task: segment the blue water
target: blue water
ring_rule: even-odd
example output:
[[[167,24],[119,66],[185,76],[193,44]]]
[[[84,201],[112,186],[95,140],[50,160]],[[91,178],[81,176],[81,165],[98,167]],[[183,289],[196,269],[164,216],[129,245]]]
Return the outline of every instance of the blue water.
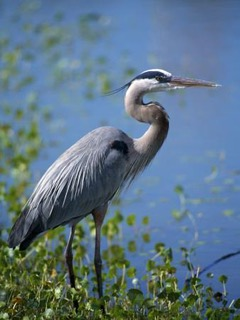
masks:
[[[95,95],[90,101],[84,97],[84,78],[80,72],[90,62],[90,73],[97,83],[100,69],[97,65],[97,57],[105,56],[107,62],[102,68],[109,75],[114,87],[119,87],[129,80],[124,71],[130,66],[138,73],[149,68],[162,68],[176,75],[188,76],[218,82],[223,86],[215,89],[190,89],[169,94],[161,93],[154,96],[166,109],[170,117],[170,129],[168,137],[163,147],[152,164],[122,197],[123,204],[121,208],[123,213],[137,213],[140,222],[142,216],[149,215],[151,223],[151,237],[152,243],[160,241],[173,248],[176,255],[176,259],[180,259],[179,247],[196,248],[195,254],[191,257],[193,265],[203,267],[225,254],[239,249],[240,225],[240,165],[239,161],[240,113],[239,103],[240,99],[240,58],[240,1],[159,1],[155,0],[143,1],[73,1],[51,1],[51,5],[41,1],[32,2],[36,6],[36,10],[23,12],[21,4],[27,4],[31,2],[9,2],[5,0],[0,2],[1,28],[0,34],[9,34],[13,43],[24,41],[26,34],[21,31],[21,26],[25,23],[34,24],[47,23],[65,26],[71,31],[70,37],[74,39],[61,48],[66,60],[61,60],[62,64],[66,63],[67,69],[75,64],[78,77],[66,79],[62,85],[54,86],[53,68],[38,51],[41,40],[36,37],[32,43],[32,49],[39,57],[30,67],[36,79],[32,89],[39,93],[41,105],[52,106],[53,122],[43,126],[43,140],[47,143],[53,140],[58,142],[57,147],[46,149],[33,167],[35,174],[33,185],[57,156],[84,134],[102,124],[108,124],[120,128],[133,137],[140,136],[147,127],[125,116],[123,106],[123,93],[108,97],[103,97],[98,87],[94,88]],[[212,269],[216,276],[226,274],[230,278],[227,286],[231,299],[239,295],[240,275],[240,257],[237,256],[220,264]],[[95,41],[89,42],[81,38],[75,27],[80,15],[93,13],[102,17],[99,23],[100,37]],[[174,219],[171,213],[174,209],[180,210],[179,196],[174,191],[175,185],[182,185],[187,198],[186,208],[192,214],[179,222]],[[132,255],[132,265],[143,265],[141,270],[144,274],[144,264],[138,255]],[[16,101],[25,96],[27,92],[20,92],[8,98]],[[59,23],[54,18],[55,13],[61,13],[63,18]],[[214,283],[217,291],[222,289],[218,284]],[[145,250],[150,250],[151,245],[145,245]],[[186,275],[185,269],[181,275],[183,280]],[[84,52],[87,60],[82,59]],[[212,169],[216,174],[211,175]]]

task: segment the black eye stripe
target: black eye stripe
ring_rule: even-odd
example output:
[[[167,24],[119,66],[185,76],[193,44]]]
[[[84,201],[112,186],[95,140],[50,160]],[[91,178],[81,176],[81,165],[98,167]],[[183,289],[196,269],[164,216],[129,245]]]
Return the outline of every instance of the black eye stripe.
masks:
[[[171,76],[169,76],[161,72],[157,71],[147,71],[137,76],[134,80],[137,79],[156,79],[157,81],[165,83],[171,81]]]
[[[117,93],[126,88],[129,88],[130,86],[134,81],[134,80],[149,79],[155,79],[160,83],[166,83],[171,82],[172,78],[172,76],[171,74],[167,72],[165,73],[158,70],[149,70],[140,74],[127,83],[121,87],[112,91],[108,92],[107,95],[109,95]]]

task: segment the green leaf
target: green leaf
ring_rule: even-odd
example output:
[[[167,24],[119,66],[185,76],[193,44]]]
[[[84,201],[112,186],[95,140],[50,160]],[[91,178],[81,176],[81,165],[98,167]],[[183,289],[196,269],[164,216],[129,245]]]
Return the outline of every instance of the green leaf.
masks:
[[[142,238],[145,243],[149,243],[151,239],[150,238],[150,234],[148,233],[144,233],[143,235],[142,233]]]
[[[178,195],[179,193],[179,195],[184,193],[184,188],[180,185],[176,185],[174,190]]]
[[[151,260],[148,260],[147,263],[146,267],[147,271],[149,271],[153,270],[156,264],[155,261]]]
[[[130,289],[127,294],[127,295],[129,299],[132,303],[136,303],[138,304],[142,302],[144,297],[143,296],[143,292],[138,289]]]
[[[222,283],[226,284],[228,279],[229,278],[225,275],[222,275],[219,277],[219,281]]]
[[[226,216],[232,216],[234,214],[234,210],[230,209],[227,209],[223,211],[223,214]]]
[[[148,216],[144,216],[142,220],[142,224],[144,225],[148,225],[149,223],[149,217]]]
[[[165,249],[165,244],[160,242],[155,244],[155,249],[157,253],[164,251],[162,250]]]
[[[137,277],[136,276],[136,268],[134,267],[130,267],[126,270],[128,271],[126,272],[128,277],[131,278]]]
[[[136,243],[136,241],[132,240],[133,241],[129,241],[128,244],[128,250],[131,252],[136,252],[137,248]]]
[[[238,298],[234,303],[234,307],[237,309],[240,309],[240,298]]]
[[[135,214],[130,214],[132,215],[129,215],[126,219],[127,224],[130,226],[131,226],[135,225],[136,221],[136,217]]]

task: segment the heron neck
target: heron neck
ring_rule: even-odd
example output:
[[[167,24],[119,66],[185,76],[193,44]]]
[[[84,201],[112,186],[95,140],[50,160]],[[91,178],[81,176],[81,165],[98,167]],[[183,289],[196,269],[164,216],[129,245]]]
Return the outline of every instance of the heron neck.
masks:
[[[160,148],[164,141],[167,135],[169,126],[168,116],[166,112],[163,107],[156,102],[150,102],[147,104],[143,104],[143,93],[136,86],[132,90],[131,85],[126,93],[125,100],[125,108],[127,113],[134,118],[140,122],[149,123],[150,125],[146,132],[139,138],[134,140],[135,150],[141,155],[147,156],[148,154],[149,161],[151,160]]]
[[[147,122],[142,118],[142,114],[143,100],[143,95],[136,87],[132,88],[132,86],[130,86],[126,93],[125,98],[125,109],[127,113],[128,114],[132,117],[141,122]]]
[[[134,139],[134,146],[139,155],[148,155],[150,159],[149,158],[149,162],[155,155],[158,151],[162,145],[164,141],[167,136],[168,130],[168,122],[167,122],[162,126],[161,126],[157,123],[152,123],[144,134],[140,137],[136,139]]]

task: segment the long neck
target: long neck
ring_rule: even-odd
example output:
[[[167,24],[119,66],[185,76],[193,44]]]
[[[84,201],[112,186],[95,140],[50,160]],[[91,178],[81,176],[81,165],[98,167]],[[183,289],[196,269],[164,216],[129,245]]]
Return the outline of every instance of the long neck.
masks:
[[[168,116],[163,107],[156,102],[151,102],[147,104],[143,104],[143,98],[142,89],[141,91],[135,86],[130,86],[126,93],[125,100],[125,108],[127,113],[138,121],[148,123],[151,125],[146,132],[139,138],[134,140],[134,147],[138,154],[145,158],[146,165],[150,162],[160,148],[164,141],[167,135],[169,126]]]

